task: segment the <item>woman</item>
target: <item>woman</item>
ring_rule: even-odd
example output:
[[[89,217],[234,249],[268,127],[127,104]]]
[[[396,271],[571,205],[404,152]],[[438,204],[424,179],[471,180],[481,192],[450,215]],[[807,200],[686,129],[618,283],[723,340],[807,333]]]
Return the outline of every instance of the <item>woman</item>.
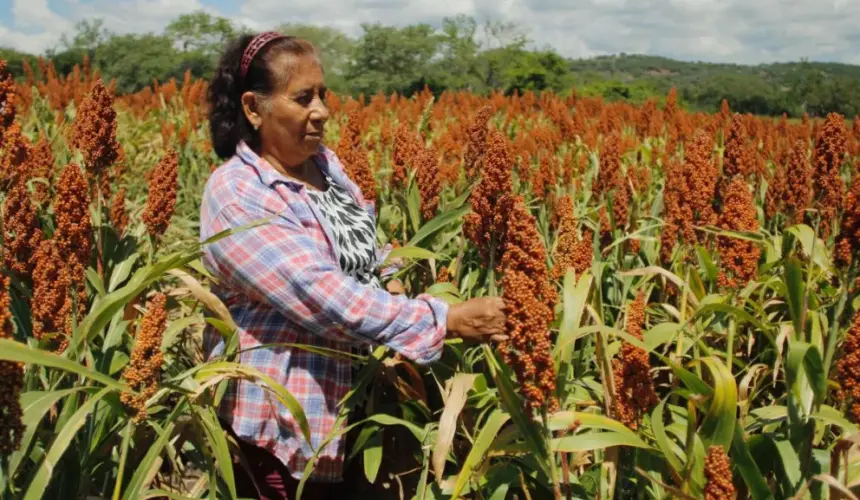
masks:
[[[344,351],[358,345],[384,345],[416,363],[427,364],[439,359],[446,336],[486,342],[504,339],[504,304],[497,298],[478,298],[452,306],[425,293],[413,299],[384,290],[379,281],[389,275],[377,270],[387,254],[375,244],[375,216],[373,204],[362,198],[359,188],[349,179],[335,154],[321,143],[328,116],[323,71],[314,47],[304,40],[269,32],[240,38],[227,47],[209,89],[211,135],[215,151],[225,161],[207,181],[201,209],[201,239],[266,218],[265,222],[205,246],[204,264],[217,278],[216,294],[226,303],[238,328],[239,345],[244,352],[240,360],[278,381],[298,399],[305,411],[315,449],[333,429],[340,400],[351,386],[350,363],[344,360],[287,347],[282,344],[307,344]],[[255,481],[261,498],[289,498],[313,453],[289,411],[254,382],[235,381],[226,392],[220,412],[229,431],[236,434],[251,464],[252,478],[237,470],[240,496],[258,496],[249,482]],[[344,441],[335,438],[321,453],[304,492],[325,494],[326,485],[342,480]],[[206,348],[212,357],[223,352],[223,339],[211,329],[206,332]]]

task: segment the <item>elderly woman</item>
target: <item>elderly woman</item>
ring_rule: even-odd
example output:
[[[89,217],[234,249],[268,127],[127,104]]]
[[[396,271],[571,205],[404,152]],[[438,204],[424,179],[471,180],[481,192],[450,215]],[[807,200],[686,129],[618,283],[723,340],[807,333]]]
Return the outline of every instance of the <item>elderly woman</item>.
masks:
[[[377,247],[374,206],[348,177],[336,154],[321,144],[329,114],[325,102],[326,90],[321,63],[313,46],[306,41],[274,32],[240,37],[227,48],[209,87],[211,137],[215,151],[224,161],[207,182],[201,208],[201,240],[223,231],[240,228],[235,234],[205,246],[204,264],[218,279],[213,291],[226,303],[237,326],[242,362],[273,378],[293,394],[304,407],[315,449],[334,428],[338,402],[351,387],[351,367],[348,361],[287,346],[301,344],[345,351],[357,345],[383,345],[420,365],[440,359],[444,339],[455,336],[478,342],[503,339],[505,319],[503,302],[496,298],[478,298],[454,306],[425,294],[412,298],[383,289],[379,269],[387,250]],[[219,410],[226,429],[237,437],[252,468],[252,476],[236,470],[240,497],[290,498],[312,454],[291,412],[254,382],[232,381]],[[342,480],[344,441],[336,438],[324,448],[304,492],[310,497],[327,497],[326,488]],[[206,332],[206,349],[211,357],[224,352],[222,338],[211,329]],[[239,227],[268,217],[264,224]]]

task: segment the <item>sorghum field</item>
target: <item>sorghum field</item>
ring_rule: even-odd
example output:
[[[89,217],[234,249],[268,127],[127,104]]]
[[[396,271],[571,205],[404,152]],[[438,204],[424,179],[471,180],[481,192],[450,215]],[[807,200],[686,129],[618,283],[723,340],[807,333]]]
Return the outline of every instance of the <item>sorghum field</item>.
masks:
[[[718,114],[689,113],[680,107],[673,93],[638,107],[570,94],[476,95],[423,92],[415,96],[330,97],[331,118],[327,138],[367,197],[377,200],[379,243],[393,242],[408,265],[399,276],[410,295],[426,291],[454,302],[481,295],[503,295],[509,306],[509,340],[502,346],[478,346],[450,340],[441,363],[421,368],[378,347],[368,357],[329,351],[332,356],[352,356],[360,372],[342,406],[343,431],[355,436],[348,450],[354,498],[442,499],[643,498],[856,499],[860,493],[860,174],[860,118],[838,116],[772,119],[732,114],[727,102]],[[280,404],[293,405],[293,396],[262,373],[236,363],[237,343],[221,358],[203,361],[200,333],[207,322],[235,341],[230,315],[207,290],[211,278],[201,266],[197,227],[200,193],[217,161],[208,142],[204,81],[161,82],[136,95],[115,96],[110,85],[85,66],[62,79],[45,62],[42,81],[0,80],[0,165],[3,273],[0,297],[0,490],[2,498],[234,498],[234,444],[219,428],[215,408],[229,379],[248,378],[266,387]]]

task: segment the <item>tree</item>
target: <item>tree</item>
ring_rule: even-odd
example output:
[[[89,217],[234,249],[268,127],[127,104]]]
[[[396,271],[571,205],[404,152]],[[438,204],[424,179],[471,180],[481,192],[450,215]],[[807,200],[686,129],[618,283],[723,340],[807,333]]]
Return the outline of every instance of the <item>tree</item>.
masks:
[[[226,42],[235,36],[236,30],[231,21],[225,18],[214,16],[202,10],[182,15],[169,23],[165,30],[165,34],[177,43],[180,51],[185,52],[193,52],[197,51],[209,56],[213,56],[221,52]]]
[[[421,90],[425,84],[435,83],[431,70],[431,61],[437,53],[440,39],[431,26],[423,23],[400,28],[377,24],[362,24],[364,33],[355,46],[352,59],[347,67],[346,76],[351,82],[353,91],[370,95],[381,91],[387,94],[394,92],[409,95]]]
[[[181,56],[176,49],[171,38],[163,35],[147,34],[141,35],[130,34],[114,36],[100,46],[96,53],[95,63],[102,70],[102,74],[106,81],[115,78],[117,83],[117,93],[135,92],[152,83],[154,79],[165,80],[172,78],[181,78],[183,72]]]
[[[444,18],[439,36],[439,58],[436,64],[439,68],[435,71],[440,75],[440,82],[446,89],[465,89],[475,91],[483,88],[483,84],[478,67],[478,62],[480,45],[475,38],[477,28],[477,24],[474,18],[464,15]]]

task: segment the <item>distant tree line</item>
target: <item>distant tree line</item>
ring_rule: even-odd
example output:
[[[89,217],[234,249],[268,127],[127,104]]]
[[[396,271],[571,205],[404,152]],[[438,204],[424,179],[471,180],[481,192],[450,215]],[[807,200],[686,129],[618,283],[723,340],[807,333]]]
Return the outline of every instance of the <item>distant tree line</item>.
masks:
[[[480,24],[469,15],[445,18],[438,28],[424,23],[400,27],[364,23],[360,37],[353,38],[334,28],[296,24],[280,25],[276,29],[311,40],[320,49],[329,87],[339,94],[370,95],[380,92],[410,95],[426,86],[436,93],[448,90],[466,90],[480,94],[499,89],[507,93],[550,90],[565,93],[575,87],[579,94],[640,103],[651,97],[663,98],[672,86],[678,88],[682,104],[691,109],[710,111],[718,109],[722,99],[727,99],[733,111],[758,114],[799,116],[803,113],[820,116],[834,110],[850,117],[860,113],[860,67],[842,64],[801,62],[752,66],[675,61],[666,58],[625,54],[578,60],[565,59],[550,47],[536,48],[517,24],[490,21]],[[176,17],[161,33],[115,34],[98,19],[81,21],[53,47],[40,56],[52,60],[58,74],[67,74],[86,57],[105,79],[116,79],[118,93],[136,92],[158,80],[181,79],[187,70],[197,78],[210,78],[225,42],[246,29],[229,20],[200,11]],[[24,78],[23,61],[38,71],[37,55],[0,48],[0,54],[16,77]]]

